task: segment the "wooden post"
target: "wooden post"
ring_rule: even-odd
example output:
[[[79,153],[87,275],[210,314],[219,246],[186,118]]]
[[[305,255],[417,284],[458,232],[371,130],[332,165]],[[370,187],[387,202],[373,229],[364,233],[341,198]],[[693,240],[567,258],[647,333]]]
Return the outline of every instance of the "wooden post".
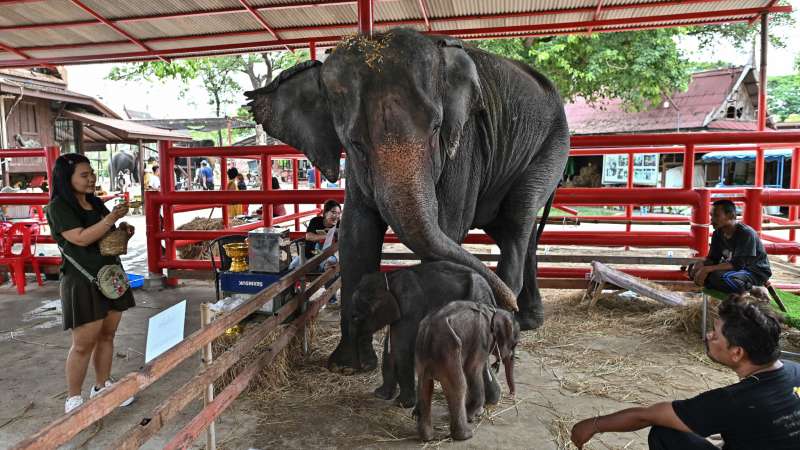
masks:
[[[207,450],[216,450],[215,435],[215,421],[212,420],[206,431],[207,439],[206,446]],[[212,364],[213,360],[212,344],[212,340],[203,347],[202,356],[202,362],[206,369]],[[201,317],[202,327],[205,328],[211,323],[211,312],[207,303],[201,303]],[[214,387],[213,383],[209,383],[204,393],[204,408],[214,400]]]

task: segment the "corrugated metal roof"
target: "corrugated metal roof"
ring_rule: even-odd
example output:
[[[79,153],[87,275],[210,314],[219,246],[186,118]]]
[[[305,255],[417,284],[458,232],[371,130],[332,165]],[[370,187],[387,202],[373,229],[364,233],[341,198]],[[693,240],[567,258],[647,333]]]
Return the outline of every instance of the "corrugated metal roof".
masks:
[[[227,53],[238,53],[256,50],[306,47],[311,42],[333,42],[357,30],[357,0],[138,0],[124,1],[86,0],[75,2],[64,0],[6,0],[0,7],[0,67],[19,67],[43,64],[64,64],[103,61],[123,61]],[[666,26],[755,20],[762,12],[790,11],[790,6],[774,6],[773,0],[588,0],[374,0],[375,30],[384,30],[400,26],[423,30],[446,31],[455,36],[470,39],[490,37],[531,36],[593,31],[598,32]],[[105,25],[96,16],[108,20]]]

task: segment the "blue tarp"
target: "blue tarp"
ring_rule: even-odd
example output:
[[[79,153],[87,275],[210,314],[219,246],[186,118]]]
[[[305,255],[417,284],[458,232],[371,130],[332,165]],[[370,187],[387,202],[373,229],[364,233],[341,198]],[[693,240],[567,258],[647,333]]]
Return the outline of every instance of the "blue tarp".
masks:
[[[702,156],[702,160],[705,162],[717,162],[723,159],[727,161],[755,161],[755,151],[716,151],[707,153]],[[782,157],[786,159],[791,159],[792,153],[792,149],[767,149],[765,152],[765,161],[771,161],[778,160]]]

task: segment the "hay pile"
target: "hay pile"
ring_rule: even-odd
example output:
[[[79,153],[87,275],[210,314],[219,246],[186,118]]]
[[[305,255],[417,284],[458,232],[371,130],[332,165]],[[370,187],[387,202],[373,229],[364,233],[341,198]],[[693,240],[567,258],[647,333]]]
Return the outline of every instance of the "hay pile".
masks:
[[[189,222],[178,227],[177,230],[197,230],[201,231],[212,230],[219,230],[223,229],[221,218],[210,218],[196,217]],[[180,259],[209,259],[208,246],[210,241],[202,241],[194,244],[178,248],[177,252]],[[233,218],[229,222],[231,226],[241,225],[246,222],[243,219]],[[216,250],[214,250],[214,255],[217,256]]]
[[[713,385],[728,384],[735,381],[735,376],[706,358],[701,338],[701,300],[690,298],[686,307],[668,307],[651,301],[626,299],[614,294],[603,294],[594,309],[590,309],[587,302],[580,302],[583,293],[574,293],[566,296],[547,296],[548,314],[543,327],[532,333],[523,333],[520,347],[531,352],[540,362],[540,370],[550,373],[559,381],[560,387],[577,395],[599,396],[621,401],[645,404],[669,398],[681,398],[706,390]],[[697,362],[702,363],[702,369],[696,370]],[[696,367],[691,372],[685,367]]]

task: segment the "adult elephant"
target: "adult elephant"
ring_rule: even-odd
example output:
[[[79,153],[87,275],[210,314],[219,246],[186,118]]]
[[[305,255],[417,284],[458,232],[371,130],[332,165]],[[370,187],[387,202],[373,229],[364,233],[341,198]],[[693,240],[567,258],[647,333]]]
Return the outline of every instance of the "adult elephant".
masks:
[[[329,369],[345,371],[359,360],[367,370],[377,365],[370,339],[351,339],[352,294],[362,275],[379,269],[384,234],[390,225],[401,241],[424,260],[449,260],[471,268],[486,278],[499,304],[513,310],[519,305],[517,317],[523,329],[534,329],[543,323],[544,313],[536,282],[536,214],[542,206],[549,206],[566,162],[569,146],[569,132],[562,101],[551,82],[528,66],[466,46],[459,40],[444,36],[424,35],[411,30],[392,30],[371,39],[359,35],[342,41],[324,63],[316,61],[304,62],[282,73],[269,86],[246,93],[256,118],[269,134],[303,151],[330,181],[338,180],[341,148],[347,155],[346,205],[340,228],[340,256],[342,272],[342,340],[328,361]],[[496,241],[502,253],[496,273],[460,246],[471,228],[482,228]]]
[[[110,189],[113,190],[116,188],[116,178],[118,173],[127,169],[132,175],[135,182],[140,183],[138,163],[139,154],[137,151],[134,155],[124,152],[120,152],[113,155],[109,163],[108,167],[110,179]]]

